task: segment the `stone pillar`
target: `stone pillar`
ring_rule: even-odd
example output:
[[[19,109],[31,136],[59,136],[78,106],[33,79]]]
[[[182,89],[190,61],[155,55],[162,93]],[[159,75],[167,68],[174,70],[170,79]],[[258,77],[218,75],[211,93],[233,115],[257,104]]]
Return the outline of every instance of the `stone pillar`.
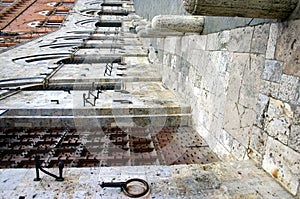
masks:
[[[186,10],[193,15],[212,16],[226,16],[233,17],[238,16],[238,17],[261,18],[265,18],[284,19],[289,17],[297,6],[298,0],[183,0],[183,5]]]
[[[186,32],[201,33],[203,29],[204,25],[204,17],[196,16],[190,16],[170,15],[157,15],[159,16],[155,16],[152,20],[152,27],[155,29],[168,29],[169,31]]]

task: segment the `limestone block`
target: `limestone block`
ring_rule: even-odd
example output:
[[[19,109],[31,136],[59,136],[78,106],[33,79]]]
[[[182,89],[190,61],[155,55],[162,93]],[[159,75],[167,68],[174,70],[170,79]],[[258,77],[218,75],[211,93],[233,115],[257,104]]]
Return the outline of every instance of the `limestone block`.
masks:
[[[295,106],[293,110],[294,112],[294,117],[293,120],[294,118],[293,123],[298,125],[299,123],[300,125],[300,106],[296,106],[296,108]]]
[[[275,82],[280,83],[281,77],[282,76],[283,62],[282,62],[275,60],[265,60],[265,65],[264,70],[262,75],[262,79],[267,80],[273,82]]]
[[[248,66],[250,61],[250,57],[249,54],[241,53],[234,53],[232,57],[232,61],[229,63],[228,67],[229,79],[227,91],[227,99],[233,101],[233,102],[237,102],[239,97],[239,92],[242,82],[244,70],[244,68]]]
[[[270,96],[274,98],[277,98],[278,96],[279,89],[280,85],[279,83],[269,82],[271,81],[262,80],[261,83],[260,89],[260,93],[265,95]]]
[[[181,38],[177,37],[169,37],[165,39],[164,43],[164,47],[165,51],[168,51],[166,52],[173,54],[178,55],[182,54],[180,53],[181,49]]]
[[[263,130],[255,126],[253,126],[251,135],[249,147],[248,152],[248,156],[255,161],[260,165],[262,165],[263,155],[265,154],[265,150],[267,142],[268,136]]]
[[[220,133],[218,137],[217,137],[220,142],[226,149],[226,150],[230,152],[232,150],[233,144],[233,137],[223,129],[222,129],[218,132]]]
[[[171,15],[157,15],[159,16],[155,16],[152,20],[152,27],[154,28],[161,29],[159,28],[165,29],[163,28],[180,32],[192,32],[201,33],[203,29],[204,23],[204,17],[194,16],[189,16]]]
[[[221,31],[223,32],[208,34],[207,38],[206,49],[207,50],[227,50],[228,48],[228,43],[230,39],[230,31]]]
[[[148,37],[154,37],[152,38],[159,37],[176,36],[180,36],[184,35],[184,33],[176,31],[172,31],[168,29],[162,28],[157,28],[147,27],[145,28],[147,35],[148,33]]]
[[[280,26],[281,29],[279,38],[278,39],[276,49],[276,53],[275,58],[284,62],[284,69],[283,69],[285,74],[293,75],[299,77],[300,77],[300,65],[299,61],[300,57],[300,33],[299,35],[300,27],[300,19],[298,20],[294,20],[290,21],[285,25],[281,24],[283,27]]]
[[[253,126],[250,141],[250,148],[255,150],[256,151],[261,155],[263,155],[265,151],[266,144],[267,142],[268,136],[262,129],[255,126]]]
[[[261,75],[264,65],[264,55],[260,54],[251,54],[250,57],[250,62],[248,65],[246,62],[244,69],[242,83],[241,88],[239,94],[239,103],[244,106],[247,107],[251,108],[255,106],[258,94],[260,87]]]
[[[237,106],[236,105],[234,101],[227,100],[226,105],[226,107],[224,115],[224,123],[223,127],[225,131],[229,133],[234,137],[234,135],[238,134],[240,126],[240,119]]]
[[[251,48],[251,42],[253,35],[253,27],[246,27],[244,28],[240,28],[234,29],[230,31],[230,38],[228,44],[227,49],[232,52],[250,52]]]
[[[282,1],[276,1],[276,3],[271,0],[262,0],[258,1],[254,0],[247,1],[245,0],[241,1],[229,0],[218,0],[214,1],[196,0],[183,0],[183,5],[186,10],[193,15],[212,16],[226,16],[233,17],[238,16],[238,17],[261,18],[275,18],[282,19],[286,18],[291,15],[293,11],[297,6],[298,0]]]
[[[261,25],[255,26],[252,40],[251,45],[251,52],[254,53],[258,53],[265,54],[268,42],[268,38],[270,27],[270,25],[268,24],[263,24],[265,25]]]
[[[292,123],[293,115],[293,113],[289,104],[283,102],[272,98],[270,98],[270,100],[268,108],[265,114],[265,120],[264,129],[268,134],[269,135],[277,139],[283,143],[287,145],[290,132],[290,127]]]
[[[298,123],[299,124],[295,124],[291,126],[291,131],[290,133],[288,145],[293,149],[299,152],[300,154],[300,132],[299,134],[300,130],[300,124]]]
[[[270,137],[268,137],[265,154],[263,157],[263,162],[262,167],[269,173],[291,192],[292,194],[296,195],[299,186],[300,178],[300,158],[299,153],[296,152],[280,142]]]
[[[182,47],[182,51],[186,53],[187,53],[191,50],[205,50],[207,38],[207,35],[190,35],[182,37],[181,43]]]
[[[233,144],[231,154],[238,160],[245,160],[249,159],[247,155],[247,148],[241,144],[241,143],[234,139],[233,142]]]
[[[278,36],[278,24],[276,23],[272,23],[270,27],[270,31],[268,41],[266,53],[266,59],[274,59],[275,55],[276,48],[276,44]]]
[[[260,93],[258,96],[258,102],[256,108],[256,115],[254,124],[261,128],[263,128],[264,123],[265,111],[267,110],[267,106],[269,102],[269,97],[266,95]]]
[[[280,86],[278,96],[281,99],[285,101],[293,103],[298,103],[299,105],[299,98],[298,91],[300,84],[300,78],[291,75],[287,75],[283,74],[281,78]]]

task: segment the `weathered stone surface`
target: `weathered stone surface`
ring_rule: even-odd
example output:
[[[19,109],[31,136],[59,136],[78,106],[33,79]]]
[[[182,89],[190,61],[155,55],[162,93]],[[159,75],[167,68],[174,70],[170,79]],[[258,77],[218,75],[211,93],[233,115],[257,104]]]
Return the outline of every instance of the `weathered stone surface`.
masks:
[[[283,70],[285,74],[294,75],[300,77],[300,33],[299,35],[300,27],[300,20],[296,20],[294,21],[289,21],[282,27],[282,31],[278,39],[276,51],[276,59],[284,62],[284,68]]]
[[[231,152],[234,157],[238,160],[246,160],[248,159],[247,152],[247,148],[238,141],[234,139],[233,142],[232,150]]]
[[[267,109],[269,101],[269,97],[265,95],[261,94],[259,94],[258,97],[258,101],[256,111],[256,116],[254,124],[261,128],[263,128],[264,122],[265,112]]]
[[[250,108],[255,107],[256,102],[259,90],[260,89],[261,75],[264,65],[264,56],[259,54],[250,54],[249,61],[249,63],[246,63],[245,68],[244,66],[243,77],[241,87],[239,95],[239,103],[244,106]]]
[[[282,72],[283,66],[283,62],[278,61],[274,60],[266,60],[264,70],[262,75],[262,79],[267,80],[273,82],[275,82],[280,83]]]
[[[219,132],[219,136],[218,134],[217,138],[224,147],[230,152],[231,152],[233,145],[233,137],[223,129],[222,128]]]
[[[256,150],[259,154],[263,155],[265,151],[265,148],[268,136],[263,130],[255,126],[253,126],[252,131],[250,143],[250,148]]]
[[[291,130],[289,138],[288,146],[297,151],[300,152],[300,124],[298,123],[299,124],[295,124],[291,126]]]
[[[156,29],[166,29],[181,32],[190,32],[201,33],[203,29],[204,23],[204,17],[189,16],[171,15],[158,15],[152,19],[152,27]]]
[[[230,16],[234,17],[234,16],[254,18],[278,18],[283,19],[288,17],[293,11],[296,8],[298,1],[296,0],[277,2],[275,3],[271,0],[262,0],[258,2],[254,0],[246,1],[222,0],[213,1],[195,0],[183,0],[183,4],[185,9],[190,13],[194,15],[211,16]]]
[[[155,29],[150,27],[150,28],[145,27],[144,29],[138,30],[137,31],[138,36],[145,38],[162,38],[170,36],[182,36],[184,33],[179,32],[171,31],[167,29]]]
[[[285,103],[281,101],[270,98],[269,105],[267,110],[265,114],[265,123],[264,130],[272,137],[278,140],[287,145],[288,144],[288,140],[290,133],[290,126],[292,125],[293,113],[289,104]]]
[[[265,25],[261,25],[255,26],[252,40],[251,45],[251,52],[254,53],[259,53],[264,54],[266,51],[268,43],[268,37],[270,29],[270,25],[268,24],[263,24]]]
[[[267,46],[266,55],[266,59],[274,59],[275,57],[276,46],[277,42],[278,34],[278,24],[276,23],[272,23],[270,27],[270,32]]]
[[[213,33],[208,35],[207,38],[206,50],[226,50],[228,45],[228,43],[230,39],[230,31],[222,31],[224,32],[217,33]]]
[[[296,195],[298,190],[299,183],[300,177],[300,157],[298,153],[286,146],[281,143],[270,137],[269,137],[267,141],[266,149],[265,154],[263,158],[263,162],[262,167],[276,179],[280,181],[282,185],[286,187],[292,194]]]
[[[298,103],[299,98],[298,93],[298,91],[300,83],[300,78],[298,77],[283,74],[281,78],[280,87],[278,95],[279,98],[284,101],[289,101],[293,103]]]
[[[229,80],[228,85],[230,85],[227,90],[227,100],[232,100],[233,102],[237,102],[239,97],[239,92],[242,82],[242,80],[244,72],[244,68],[248,66],[250,61],[250,57],[248,54],[238,53],[234,53],[232,59],[232,60],[229,64],[228,68],[229,76]]]
[[[230,31],[230,38],[228,44],[227,49],[232,52],[250,52],[251,48],[251,42],[253,35],[253,27],[246,27],[244,28],[240,28],[234,29]]]
[[[269,82],[271,81],[262,80],[261,83],[260,89],[260,93],[262,94],[276,98],[277,98],[280,86],[280,84],[279,83]]]
[[[206,46],[207,38],[209,36],[205,35],[188,35],[190,36],[186,36],[182,37],[182,51],[185,52],[191,50],[205,50]]]

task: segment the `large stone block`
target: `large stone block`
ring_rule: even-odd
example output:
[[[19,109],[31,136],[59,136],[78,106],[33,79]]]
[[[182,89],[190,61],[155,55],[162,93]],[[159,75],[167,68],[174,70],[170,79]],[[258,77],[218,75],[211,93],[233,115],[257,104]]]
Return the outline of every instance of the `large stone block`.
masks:
[[[267,110],[265,113],[265,118],[264,129],[268,134],[269,135],[285,144],[288,144],[288,140],[290,132],[290,126],[292,125],[293,113],[291,108],[289,104],[283,102],[272,98],[270,98],[269,105]]]
[[[276,46],[278,35],[278,24],[276,23],[272,23],[270,27],[270,31],[268,41],[266,53],[266,59],[274,59],[275,57]]]
[[[207,50],[227,50],[228,46],[228,43],[230,39],[230,31],[221,31],[223,32],[208,34],[207,38],[206,49]]]
[[[259,53],[264,54],[266,51],[268,43],[268,38],[270,27],[270,25],[268,24],[263,24],[265,25],[261,25],[255,26],[252,40],[251,45],[251,52],[254,53]]]
[[[245,160],[249,159],[247,155],[247,147],[246,147],[243,145],[238,141],[234,139],[233,142],[232,150],[231,153],[235,159],[240,160]]]
[[[267,142],[268,135],[261,129],[255,126],[253,126],[252,131],[250,142],[249,148],[253,149],[259,153],[261,155],[263,155],[265,151],[265,149]]]
[[[300,158],[299,154],[290,148],[278,141],[270,137],[268,137],[265,154],[263,157],[263,162],[262,167],[284,186],[293,194],[296,195],[298,190],[300,179]]]
[[[247,27],[243,28],[240,28],[234,29],[230,31],[230,39],[227,46],[227,49],[232,52],[240,52],[242,53],[251,51],[251,41],[253,37],[253,27]]]
[[[258,97],[258,101],[256,107],[256,115],[254,124],[259,127],[262,128],[263,128],[264,123],[265,113],[267,110],[269,102],[269,97],[265,95],[261,94],[259,94]]]
[[[237,102],[239,98],[239,93],[243,79],[244,72],[244,68],[249,67],[250,62],[250,58],[249,54],[235,53],[232,57],[232,61],[229,63],[227,71],[228,71],[229,75],[229,79],[227,91],[227,100],[230,100],[234,102]]]
[[[260,93],[271,97],[276,98],[278,97],[279,87],[280,89],[280,84],[278,83],[276,83],[264,80],[261,80],[260,91]]]
[[[276,49],[276,53],[275,57],[276,59],[284,62],[284,68],[283,70],[285,74],[293,75],[296,76],[300,77],[300,65],[299,61],[300,57],[300,33],[299,35],[300,27],[300,20],[293,20],[289,21],[285,24],[280,24],[283,26],[278,39]]]
[[[179,37],[167,37],[164,41],[164,50],[168,53],[174,54],[177,55],[181,55],[181,38]]]
[[[262,71],[264,66],[264,56],[260,54],[250,54],[250,58],[249,63],[245,63],[243,75],[242,83],[239,95],[239,103],[242,105],[246,107],[251,108],[255,107],[258,94],[260,88],[261,76]]]
[[[300,132],[299,134],[300,130],[300,124],[298,123],[299,124],[294,124],[291,126],[291,130],[288,143],[289,147],[290,147],[300,153]]]
[[[283,62],[282,62],[275,60],[265,60],[265,65],[262,77],[262,79],[267,80],[273,82],[280,83],[281,77],[282,76]]]
[[[216,136],[220,143],[225,147],[227,151],[231,152],[233,145],[233,137],[223,129],[222,129],[218,132],[220,133]]]
[[[298,93],[300,85],[300,78],[291,75],[287,75],[283,74],[281,78],[280,86],[278,96],[281,100],[297,104],[298,103],[299,105],[299,97]]]

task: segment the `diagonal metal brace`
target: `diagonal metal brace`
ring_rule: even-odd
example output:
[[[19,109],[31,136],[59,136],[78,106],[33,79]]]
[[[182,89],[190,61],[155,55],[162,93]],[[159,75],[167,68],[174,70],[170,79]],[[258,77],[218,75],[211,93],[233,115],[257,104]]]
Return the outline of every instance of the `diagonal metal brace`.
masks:
[[[62,176],[64,165],[63,161],[58,163],[59,171],[59,176],[56,176],[56,175],[49,172],[42,168],[41,164],[40,163],[40,156],[36,155],[34,160],[35,162],[36,174],[36,178],[34,178],[34,181],[39,181],[42,179],[39,176],[39,170],[40,170],[44,173],[54,178],[55,178],[56,181],[64,181],[64,178]]]

